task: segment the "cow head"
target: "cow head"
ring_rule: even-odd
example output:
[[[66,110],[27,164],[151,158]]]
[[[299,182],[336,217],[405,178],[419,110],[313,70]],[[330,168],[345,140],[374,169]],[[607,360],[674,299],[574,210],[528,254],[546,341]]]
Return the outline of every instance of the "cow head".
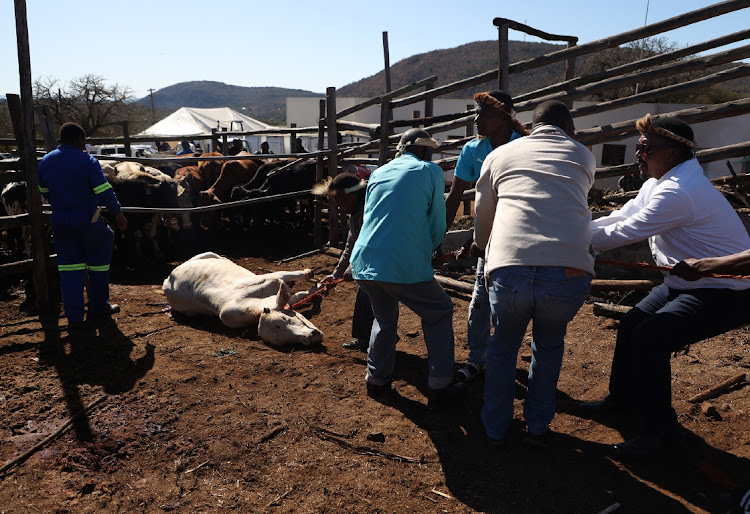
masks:
[[[290,308],[288,304],[291,295],[288,286],[281,281],[276,298],[276,304],[274,308],[265,307],[260,316],[258,327],[258,335],[266,342],[275,346],[279,346],[289,343],[302,343],[306,345],[322,342],[323,334],[312,323],[303,316]]]

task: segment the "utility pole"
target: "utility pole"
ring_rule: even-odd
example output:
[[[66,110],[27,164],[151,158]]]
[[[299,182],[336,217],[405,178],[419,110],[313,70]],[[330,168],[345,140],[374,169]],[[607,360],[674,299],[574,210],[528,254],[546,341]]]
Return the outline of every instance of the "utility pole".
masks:
[[[154,98],[153,93],[154,91],[151,87],[148,91],[150,92],[151,107],[152,113],[152,124],[156,122],[155,117],[155,113]]]

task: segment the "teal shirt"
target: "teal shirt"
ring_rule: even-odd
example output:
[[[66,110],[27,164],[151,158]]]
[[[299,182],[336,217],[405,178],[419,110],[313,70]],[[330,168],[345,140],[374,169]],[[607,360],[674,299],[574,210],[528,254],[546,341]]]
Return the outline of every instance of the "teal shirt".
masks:
[[[350,260],[353,278],[357,280],[375,280],[384,282],[407,284],[430,281],[434,275],[431,260],[433,250],[441,243],[446,230],[444,192],[445,187],[443,170],[435,163],[420,160],[413,154],[407,153],[374,171],[368,182],[362,228],[353,250]]]
[[[460,154],[454,172],[455,176],[467,182],[476,182],[479,178],[481,168],[485,159],[494,149],[489,138],[483,138],[477,137],[464,145]],[[513,131],[509,142],[521,137],[517,132]]]

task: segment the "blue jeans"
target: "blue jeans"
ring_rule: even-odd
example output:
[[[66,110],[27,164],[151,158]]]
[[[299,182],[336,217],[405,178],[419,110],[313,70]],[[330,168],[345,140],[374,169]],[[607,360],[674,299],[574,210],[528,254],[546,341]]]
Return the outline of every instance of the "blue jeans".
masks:
[[[675,290],[663,284],[657,286],[620,321],[610,379],[610,399],[618,403],[636,407],[640,415],[643,433],[668,438],[680,437],[680,429],[676,414],[671,404],[671,357],[672,353],[690,344],[712,337],[750,322],[750,290],[708,289]]]
[[[376,385],[384,385],[392,379],[395,362],[399,311],[399,303],[403,303],[420,317],[427,350],[428,372],[428,386],[432,389],[440,389],[448,386],[452,380],[452,369],[454,361],[454,343],[452,322],[453,304],[451,299],[434,278],[432,281],[409,284],[390,283],[377,281],[359,280],[358,284],[369,297],[375,319],[372,326],[367,358],[367,381]]]
[[[471,302],[469,308],[468,318],[467,341],[469,351],[468,362],[475,364],[479,367],[483,367],[486,362],[486,355],[490,332],[491,316],[489,294],[485,285],[484,270],[484,259],[480,257],[477,262],[476,277]]]
[[[513,416],[517,354],[522,342],[529,322],[533,320],[532,341],[532,357],[528,379],[528,389],[524,405],[524,418],[531,434],[544,434],[555,413],[555,392],[563,356],[564,342],[567,326],[584,302],[589,292],[592,277],[587,273],[560,267],[509,266],[494,270],[490,276],[489,295],[495,334],[488,347],[483,409],[481,415],[487,435],[498,440],[505,436]]]
[[[354,313],[352,320],[352,336],[357,339],[368,341],[371,333],[374,317],[371,304],[368,295],[358,286],[355,301]]]

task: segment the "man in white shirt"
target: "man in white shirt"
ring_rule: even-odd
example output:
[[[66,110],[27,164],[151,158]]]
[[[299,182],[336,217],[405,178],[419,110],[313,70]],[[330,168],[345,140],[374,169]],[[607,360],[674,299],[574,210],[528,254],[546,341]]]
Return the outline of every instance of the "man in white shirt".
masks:
[[[568,108],[559,101],[546,101],[534,109],[532,134],[496,148],[485,160],[477,183],[475,243],[485,256],[485,272],[495,333],[488,346],[482,419],[490,444],[497,445],[503,442],[513,417],[517,355],[529,322],[533,320],[532,358],[523,413],[529,433],[522,441],[531,446],[547,446],[548,424],[554,416],[556,387],[563,356],[566,329],[588,295],[594,272],[594,255],[590,248],[590,213],[586,196],[594,181],[595,158],[587,148],[573,139],[574,124]]]
[[[621,455],[641,457],[653,455],[676,445],[681,438],[681,429],[671,402],[671,354],[687,345],[718,335],[748,321],[747,303],[750,298],[750,281],[708,277],[689,282],[676,274],[665,274],[664,283],[656,287],[621,320],[612,365],[608,397],[603,401],[581,403],[582,410],[598,413],[637,409],[642,423],[641,435],[613,447]],[[733,208],[705,176],[693,153],[695,146],[693,132],[688,124],[673,117],[652,118],[647,114],[635,124],[641,134],[636,150],[640,171],[649,178],[641,188],[637,197],[609,215],[592,222],[592,245],[597,252],[648,239],[656,265],[672,266],[686,259],[731,255],[750,248],[750,237]]]

